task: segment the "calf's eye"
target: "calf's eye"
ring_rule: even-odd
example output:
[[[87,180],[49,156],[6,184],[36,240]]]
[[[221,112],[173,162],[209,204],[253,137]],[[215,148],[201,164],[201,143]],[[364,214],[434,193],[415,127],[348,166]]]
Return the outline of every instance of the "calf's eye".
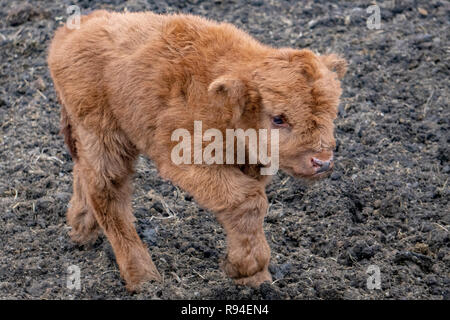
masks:
[[[276,126],[280,126],[284,127],[287,126],[287,122],[286,124],[284,117],[283,119],[283,116],[276,116],[272,117],[272,123]]]

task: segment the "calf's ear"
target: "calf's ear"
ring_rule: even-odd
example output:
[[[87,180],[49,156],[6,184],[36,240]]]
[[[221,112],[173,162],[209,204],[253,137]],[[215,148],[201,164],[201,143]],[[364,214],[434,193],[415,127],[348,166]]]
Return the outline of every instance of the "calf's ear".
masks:
[[[217,78],[211,82],[208,88],[208,95],[212,102],[214,104],[219,107],[225,107],[230,108],[233,114],[233,118],[237,118],[241,116],[245,106],[246,92],[246,86],[244,82],[239,78],[227,75],[225,75]]]
[[[344,59],[335,54],[332,54],[328,55],[319,56],[322,61],[327,67],[329,69],[332,71],[337,73],[339,79],[343,78],[347,70],[347,61]]]

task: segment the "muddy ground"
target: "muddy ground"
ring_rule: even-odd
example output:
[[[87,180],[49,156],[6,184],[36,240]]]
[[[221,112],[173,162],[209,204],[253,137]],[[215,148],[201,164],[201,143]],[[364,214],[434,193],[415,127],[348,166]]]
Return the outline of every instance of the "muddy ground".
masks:
[[[414,1],[410,0],[377,2],[381,9],[381,29],[368,29],[367,24],[369,1],[274,1],[270,0],[176,1],[33,1],[31,6],[24,1],[0,0],[0,299],[97,299],[101,298],[140,299],[144,298],[181,299],[450,299],[449,124],[450,5],[448,1]],[[349,70],[343,82],[344,91],[336,126],[337,146],[335,171],[330,178],[308,187],[280,172],[267,190],[271,207],[264,226],[273,252],[270,268],[275,282],[256,289],[237,287],[217,268],[225,249],[224,234],[212,214],[199,208],[188,195],[160,178],[151,162],[143,158],[138,163],[133,204],[139,233],[151,249],[152,256],[164,279],[164,284],[148,284],[143,293],[132,295],[126,292],[108,242],[103,237],[90,247],[77,247],[69,240],[65,212],[71,195],[72,177],[72,162],[59,134],[59,108],[46,64],[46,50],[55,28],[67,18],[66,7],[77,3],[83,12],[99,8],[115,10],[170,12],[188,12],[234,23],[265,43],[281,47],[309,48],[321,53],[336,52],[349,59]],[[67,269],[72,264],[81,269],[81,291],[66,288]],[[371,264],[380,268],[381,290],[367,289],[367,269]]]

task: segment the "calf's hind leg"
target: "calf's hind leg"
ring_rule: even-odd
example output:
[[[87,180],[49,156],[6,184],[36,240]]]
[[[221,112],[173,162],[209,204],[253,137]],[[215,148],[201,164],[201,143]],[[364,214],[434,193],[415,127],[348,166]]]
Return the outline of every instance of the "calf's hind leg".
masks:
[[[83,187],[94,216],[110,242],[114,252],[122,277],[126,280],[128,290],[134,291],[139,289],[140,284],[149,280],[160,280],[160,276],[152,260],[146,247],[139,238],[134,225],[131,203],[131,180],[134,162],[138,154],[135,148],[122,132],[106,130],[107,135],[89,132],[78,126],[78,131],[82,144],[78,151],[79,157],[78,161],[79,169],[83,176]]]
[[[72,240],[73,241],[79,244],[85,244],[95,242],[100,232],[100,228],[94,215],[93,211],[88,202],[86,191],[87,188],[83,178],[83,173],[77,160],[75,160],[73,172],[73,194],[67,214],[67,220],[72,229],[69,234]]]

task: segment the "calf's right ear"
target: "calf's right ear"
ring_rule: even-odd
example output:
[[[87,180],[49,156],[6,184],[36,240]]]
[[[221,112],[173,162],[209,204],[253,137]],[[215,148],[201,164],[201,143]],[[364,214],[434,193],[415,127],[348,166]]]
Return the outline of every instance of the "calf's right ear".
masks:
[[[335,54],[330,54],[328,55],[320,56],[320,58],[327,67],[329,69],[332,71],[337,73],[339,79],[343,78],[347,70],[347,61],[344,59]]]
[[[208,88],[208,95],[211,100],[213,104],[220,108],[230,108],[233,114],[233,119],[237,119],[241,116],[245,106],[246,92],[246,86],[244,82],[239,78],[227,75],[219,77],[212,81]]]

